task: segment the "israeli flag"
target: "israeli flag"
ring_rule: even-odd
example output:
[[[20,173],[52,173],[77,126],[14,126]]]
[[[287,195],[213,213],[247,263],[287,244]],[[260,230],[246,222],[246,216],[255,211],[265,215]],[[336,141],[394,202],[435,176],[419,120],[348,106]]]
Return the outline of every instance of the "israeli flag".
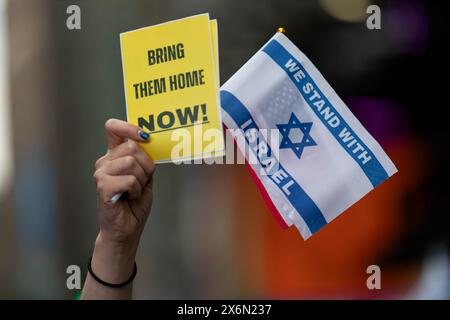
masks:
[[[295,225],[305,240],[312,235],[397,171],[393,163],[375,140],[360,123],[307,57],[283,33],[277,33],[239,70],[221,87],[220,93],[224,124],[231,132],[249,164],[251,172],[265,199],[283,227]],[[268,132],[275,132],[276,139],[272,136]],[[243,138],[237,139],[238,131]]]

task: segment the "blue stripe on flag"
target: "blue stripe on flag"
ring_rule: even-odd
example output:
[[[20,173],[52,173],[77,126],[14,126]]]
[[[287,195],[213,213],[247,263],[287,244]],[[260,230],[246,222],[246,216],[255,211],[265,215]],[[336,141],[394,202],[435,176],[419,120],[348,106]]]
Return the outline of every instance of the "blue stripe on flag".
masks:
[[[326,220],[320,210],[311,198],[306,193],[293,177],[283,168],[281,164],[278,164],[278,169],[276,172],[267,175],[286,197],[298,213],[303,219],[312,233],[314,233],[327,224]],[[233,119],[239,128],[245,132],[251,129],[260,130],[248,110],[234,95],[227,91],[221,89],[221,106]],[[268,144],[268,154],[272,154],[271,148]],[[283,173],[284,178],[280,181],[280,172]],[[246,134],[245,136],[246,142],[250,144]],[[286,193],[286,188],[288,188],[289,194]],[[259,135],[260,139],[265,139],[260,135]]]
[[[388,178],[388,174],[372,152],[349,126],[322,92],[299,61],[292,56],[277,40],[271,40],[262,50],[270,57],[285,71],[299,91],[304,99],[335,138],[347,152],[358,164],[364,172],[374,187]],[[338,118],[339,122],[331,123],[324,115],[324,110],[320,111],[323,106],[318,109],[308,94],[316,91],[321,99],[325,102],[324,106],[328,107],[327,111],[328,117],[332,114]],[[354,147],[357,147],[361,153],[357,154]],[[368,159],[370,156],[370,161],[363,161]],[[346,136],[341,135],[346,132]],[[364,152],[364,157],[362,157],[362,152]]]

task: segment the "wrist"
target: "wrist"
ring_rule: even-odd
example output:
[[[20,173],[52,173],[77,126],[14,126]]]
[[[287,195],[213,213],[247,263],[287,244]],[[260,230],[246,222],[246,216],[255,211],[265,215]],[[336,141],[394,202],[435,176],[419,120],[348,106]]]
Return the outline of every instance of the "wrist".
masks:
[[[92,269],[98,277],[107,282],[112,283],[121,283],[127,280],[133,272],[136,254],[139,242],[139,238],[124,242],[115,242],[109,240],[100,232],[96,240],[91,265]]]

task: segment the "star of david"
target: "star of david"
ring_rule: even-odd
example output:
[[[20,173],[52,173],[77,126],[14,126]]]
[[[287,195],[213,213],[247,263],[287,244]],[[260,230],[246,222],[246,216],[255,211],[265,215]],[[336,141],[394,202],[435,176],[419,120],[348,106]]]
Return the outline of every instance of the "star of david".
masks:
[[[287,124],[278,124],[276,125],[279,130],[280,134],[282,135],[282,139],[280,145],[280,149],[286,148],[290,148],[294,152],[296,156],[300,159],[303,151],[305,147],[318,145],[317,144],[310,135],[310,131],[312,126],[312,122],[306,122],[302,123],[295,115],[292,112],[290,118]],[[293,142],[289,136],[292,130],[297,128],[304,134],[300,142]]]

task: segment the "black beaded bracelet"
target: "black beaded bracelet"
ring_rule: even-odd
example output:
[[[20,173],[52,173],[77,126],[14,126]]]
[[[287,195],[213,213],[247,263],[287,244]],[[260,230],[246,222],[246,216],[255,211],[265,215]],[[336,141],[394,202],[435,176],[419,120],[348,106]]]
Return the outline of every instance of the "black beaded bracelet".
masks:
[[[92,260],[92,256],[91,256],[87,265],[89,274],[98,282],[103,285],[112,288],[121,288],[126,286],[131,283],[134,279],[137,273],[137,266],[135,261],[134,266],[133,272],[130,278],[126,281],[122,283],[116,284],[109,283],[101,279],[93,272],[91,264]]]

